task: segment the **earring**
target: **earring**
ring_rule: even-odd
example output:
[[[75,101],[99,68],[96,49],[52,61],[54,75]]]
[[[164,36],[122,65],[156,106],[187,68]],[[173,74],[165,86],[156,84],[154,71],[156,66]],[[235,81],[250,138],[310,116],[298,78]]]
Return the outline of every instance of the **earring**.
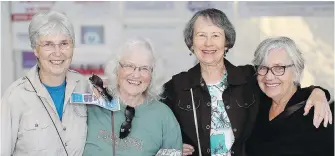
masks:
[[[193,47],[192,45],[190,49],[191,53],[190,51],[189,56],[192,56],[192,54],[194,50],[193,51]]]
[[[224,56],[225,58],[228,52],[228,48],[226,46],[224,49]]]

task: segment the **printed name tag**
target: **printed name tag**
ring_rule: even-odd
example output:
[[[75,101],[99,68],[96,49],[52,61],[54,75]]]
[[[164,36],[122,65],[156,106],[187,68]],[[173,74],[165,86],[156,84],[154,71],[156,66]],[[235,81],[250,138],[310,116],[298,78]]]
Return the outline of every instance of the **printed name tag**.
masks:
[[[98,98],[95,96],[91,94],[87,93],[81,94],[83,93],[72,93],[70,102],[72,103],[81,104],[91,104],[96,105],[101,107],[112,111],[116,111],[120,110],[120,106],[119,101],[114,99],[110,102],[108,102],[104,99],[102,97]]]

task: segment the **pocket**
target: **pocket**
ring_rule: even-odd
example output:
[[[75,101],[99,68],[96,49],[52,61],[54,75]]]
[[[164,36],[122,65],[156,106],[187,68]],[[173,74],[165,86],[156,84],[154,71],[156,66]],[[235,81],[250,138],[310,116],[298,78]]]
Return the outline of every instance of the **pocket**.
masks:
[[[39,151],[47,149],[49,141],[48,140],[49,135],[51,130],[50,128],[52,125],[51,121],[49,118],[39,117],[36,115],[32,115],[28,118],[23,119],[23,127],[22,140],[26,145],[28,149]]]
[[[180,102],[182,101],[178,100],[178,107],[183,110],[188,111],[193,111],[192,99],[191,99],[187,102]],[[195,105],[195,109],[198,109],[200,105],[200,100],[194,100]]]
[[[253,95],[249,98],[247,99],[236,99],[236,105],[241,108],[248,108],[254,104],[255,104],[256,100],[255,98],[255,94],[251,94]]]

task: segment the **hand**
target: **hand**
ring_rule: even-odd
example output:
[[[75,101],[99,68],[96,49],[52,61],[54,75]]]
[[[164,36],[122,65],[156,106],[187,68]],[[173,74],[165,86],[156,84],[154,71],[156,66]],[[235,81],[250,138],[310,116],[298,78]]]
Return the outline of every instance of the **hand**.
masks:
[[[327,123],[332,124],[332,113],[330,109],[330,107],[327,101],[325,94],[321,89],[317,88],[313,90],[306,103],[306,105],[304,109],[304,115],[307,115],[312,107],[315,107],[314,112],[313,124],[317,129],[323,120],[324,121],[323,125],[325,126],[323,127],[327,127]]]
[[[192,154],[194,151],[194,150],[193,146],[192,146],[188,144],[183,144],[183,156],[192,155]]]
[[[100,93],[96,87],[92,87],[93,89],[93,94],[96,98],[100,98],[101,94],[100,96]]]

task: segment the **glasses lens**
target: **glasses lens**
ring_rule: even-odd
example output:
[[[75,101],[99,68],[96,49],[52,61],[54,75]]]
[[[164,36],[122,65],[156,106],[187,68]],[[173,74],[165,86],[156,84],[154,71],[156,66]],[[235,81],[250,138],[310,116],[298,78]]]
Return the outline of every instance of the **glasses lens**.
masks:
[[[286,67],[280,66],[276,66],[272,67],[273,74],[274,73],[276,76],[280,76],[284,74],[285,68]]]
[[[59,45],[61,47],[59,48],[65,50],[68,49],[70,44],[66,42],[62,43]]]
[[[261,75],[266,75],[266,74],[268,70],[268,68],[264,66],[260,66],[257,71],[258,74]]]

